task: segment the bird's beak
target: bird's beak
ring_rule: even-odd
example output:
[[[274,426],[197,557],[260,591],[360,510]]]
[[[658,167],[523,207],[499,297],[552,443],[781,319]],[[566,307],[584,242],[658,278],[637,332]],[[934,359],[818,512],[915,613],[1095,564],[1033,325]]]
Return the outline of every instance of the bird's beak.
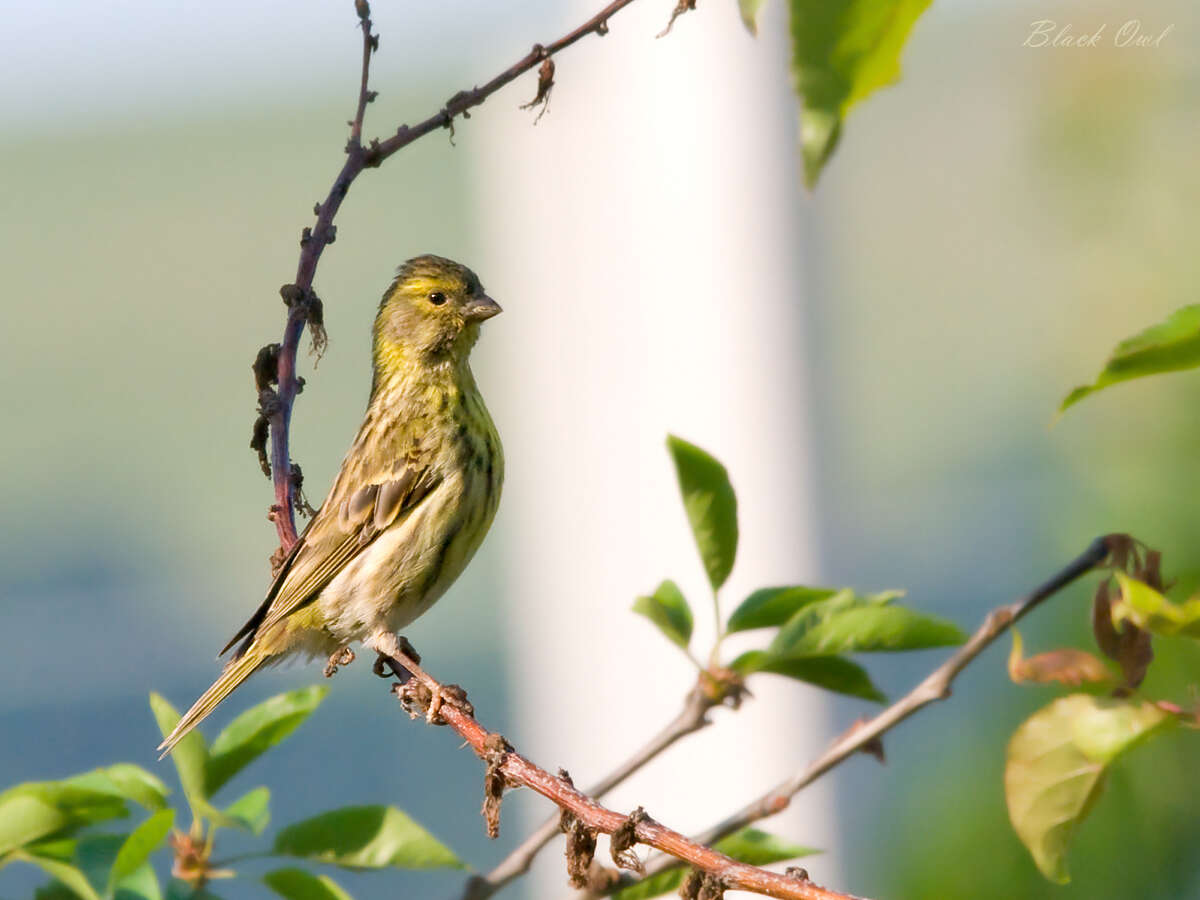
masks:
[[[466,304],[463,311],[464,317],[469,321],[482,321],[490,318],[502,312],[501,306],[485,294],[479,294]]]

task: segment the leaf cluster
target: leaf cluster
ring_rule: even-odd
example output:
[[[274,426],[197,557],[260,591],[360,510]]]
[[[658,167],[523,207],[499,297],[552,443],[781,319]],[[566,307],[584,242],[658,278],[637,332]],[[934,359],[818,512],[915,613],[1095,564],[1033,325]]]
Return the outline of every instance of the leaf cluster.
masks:
[[[172,755],[182,789],[186,809],[172,808],[170,790],[159,778],[137,765],[121,763],[56,781],[22,783],[0,794],[0,868],[13,863],[34,864],[51,878],[37,892],[37,900],[214,900],[211,882],[238,877],[238,873],[213,856],[219,830],[234,829],[261,837],[270,823],[270,793],[266,787],[255,787],[224,805],[215,796],[246,767],[290,735],[318,707],[327,690],[311,687],[275,696],[241,714],[209,744],[198,729],[179,743]],[[455,854],[401,810],[388,806],[349,806],[321,813],[282,828],[262,850],[238,858],[295,860],[350,869],[465,867]],[[270,889],[289,900],[349,900],[349,894],[329,876],[292,863],[259,876]],[[149,704],[163,735],[170,733],[180,715],[163,697],[152,693]],[[171,856],[171,878],[164,888],[151,858]],[[185,831],[178,823],[186,812],[191,814],[191,825]],[[131,828],[125,821],[137,816],[142,820]]]
[[[1023,659],[1023,641],[1016,631],[1008,670],[1015,683],[1054,683],[1084,689],[1058,698],[1033,714],[1019,726],[1008,742],[1004,783],[1006,800],[1012,826],[1046,879],[1059,883],[1070,881],[1066,857],[1076,832],[1099,800],[1112,767],[1139,744],[1183,726],[1200,727],[1200,710],[1187,710],[1168,701],[1145,696],[1140,687],[1153,658],[1151,639],[1200,639],[1200,595],[1176,603],[1164,595],[1158,554],[1121,534],[1107,538],[1114,572],[1098,584],[1091,617],[1098,650],[1110,663],[1080,648],[1060,648]]]
[[[719,681],[729,673],[739,678],[762,674],[780,675],[827,690],[880,703],[886,699],[862,666],[850,658],[854,654],[905,651],[960,644],[966,637],[954,623],[896,604],[903,592],[858,593],[855,589],[792,585],[766,587],[753,591],[723,620],[717,608],[717,640],[709,657],[708,674]],[[724,466],[704,450],[673,435],[668,440],[683,504],[714,599],[732,571],[737,552],[738,528],[736,496]],[[684,650],[698,667],[704,669],[690,650],[695,616],[681,589],[674,580],[663,580],[652,593],[637,598],[632,609],[651,620],[672,643]],[[765,639],[764,645],[723,661],[720,653],[723,640],[732,633],[758,631]]]

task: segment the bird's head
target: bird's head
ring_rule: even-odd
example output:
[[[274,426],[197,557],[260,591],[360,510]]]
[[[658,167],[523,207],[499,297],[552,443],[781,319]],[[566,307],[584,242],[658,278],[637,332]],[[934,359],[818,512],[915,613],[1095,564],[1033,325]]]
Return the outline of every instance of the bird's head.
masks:
[[[485,293],[476,274],[459,263],[433,255],[422,255],[409,260],[400,267],[395,278],[383,296],[374,329],[376,366],[397,368],[418,362],[432,364],[448,361],[464,360],[478,337],[480,323],[501,312],[501,307]]]

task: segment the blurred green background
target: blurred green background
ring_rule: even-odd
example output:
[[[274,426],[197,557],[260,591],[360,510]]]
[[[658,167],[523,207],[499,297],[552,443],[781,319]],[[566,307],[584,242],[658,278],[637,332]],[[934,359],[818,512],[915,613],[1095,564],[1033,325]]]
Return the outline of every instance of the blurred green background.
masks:
[[[1197,297],[1200,224],[1200,16],[1193,3],[934,3],[910,41],[902,84],[870,99],[854,115],[816,194],[795,193],[812,235],[800,255],[808,327],[796,347],[810,369],[822,580],[908,590],[911,603],[973,627],[987,609],[1035,585],[1099,533],[1127,530],[1165,552],[1167,574],[1199,568],[1197,376],[1184,374],[1127,385],[1090,399],[1050,428],[1058,400],[1097,371],[1111,345]],[[264,515],[270,490],[247,446],[254,402],[249,362],[283,323],[277,288],[294,270],[299,232],[339,163],[356,42],[343,4],[309,4],[310,24],[281,4],[215,6],[178,25],[173,46],[145,40],[126,66],[86,73],[69,53],[38,52],[38,38],[72,7],[14,8],[0,46],[8,55],[0,132],[0,236],[6,278],[0,360],[0,496],[7,514],[0,521],[0,784],[58,776],[120,759],[151,766],[157,735],[144,699],[151,688],[185,704],[215,671],[210,655],[254,605],[275,539]],[[1003,648],[995,648],[961,678],[953,697],[889,736],[887,768],[856,758],[836,773],[844,888],[872,897],[1200,898],[1198,740],[1183,734],[1142,749],[1118,770],[1073,853],[1071,886],[1044,883],[1008,827],[1000,778],[1007,735],[1053,692],[1006,682]],[[316,503],[333,474],[365,403],[367,326],[401,248],[478,248],[470,168],[487,156],[466,125],[457,153],[436,135],[355,186],[319,275],[332,342],[297,407],[293,445]],[[362,664],[332,682],[333,696],[303,733],[244,778],[272,786],[275,823],[387,793],[481,868],[509,845],[488,845],[476,820],[479,767],[432,728],[397,728]],[[465,1],[434,11],[380,5],[392,21],[410,15],[438,41],[383,35],[395,78],[371,112],[380,126],[433,109],[439,97],[508,63],[530,37],[565,30],[578,16],[541,2],[510,18]],[[438,605],[412,634],[505,730],[509,699],[494,602],[473,604],[473,628],[447,636],[455,607]],[[1034,49],[1021,46],[1033,19],[1115,27],[1132,17],[1172,32],[1159,48]],[[1031,650],[1087,640],[1087,584],[1066,593],[1024,627]],[[368,873],[343,879],[357,897],[442,895],[459,882],[456,875]],[[1184,702],[1200,668],[1196,649],[1163,645],[1146,688]],[[250,90],[220,73],[222,36],[237,33],[247,45],[262,27],[279,28],[266,51],[240,49],[265,86]],[[456,590],[460,597],[485,596],[504,560],[504,510],[494,536]],[[871,661],[877,682],[900,694],[936,656]],[[286,669],[248,683],[241,706],[316,676]],[[0,895],[27,895],[37,879],[13,866],[0,876]],[[117,7],[97,45],[114,37],[146,9]],[[460,41],[431,27],[441,17],[464,30]],[[493,365],[486,341],[477,352],[482,382]],[[352,733],[356,766],[337,765]],[[514,818],[528,799],[517,793],[504,808]],[[837,703],[836,715],[848,721],[861,706]]]

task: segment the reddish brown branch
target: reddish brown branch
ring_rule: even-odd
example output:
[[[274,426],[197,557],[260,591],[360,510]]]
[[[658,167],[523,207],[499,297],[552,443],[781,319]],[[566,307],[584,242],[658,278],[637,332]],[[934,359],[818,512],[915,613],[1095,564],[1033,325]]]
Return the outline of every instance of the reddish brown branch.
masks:
[[[614,0],[576,29],[547,45],[535,45],[527,55],[482,86],[458,92],[436,113],[414,126],[401,126],[393,137],[364,146],[361,139],[366,106],[375,96],[368,88],[371,53],[378,49],[378,37],[371,34],[370,10],[366,0],[356,0],[355,5],[363,34],[363,52],[359,92],[344,163],[324,201],[315,207],[316,223],[304,231],[295,282],[280,289],[289,310],[284,335],[278,351],[277,390],[261,414],[270,427],[270,466],[275,495],[271,516],[275,523],[281,547],[275,557],[281,560],[297,539],[295,520],[295,493],[289,447],[289,429],[295,399],[302,386],[295,369],[298,348],[306,324],[312,324],[315,350],[324,344],[320,302],[312,288],[317,265],[325,247],[335,239],[334,219],[352,184],[365,167],[378,167],[385,159],[434,130],[453,127],[453,122],[513,80],[589,34],[607,34],[609,18],[635,0]],[[262,438],[256,425],[256,442]]]
[[[760,895],[789,900],[858,900],[852,896],[823,888],[804,878],[771,872],[735,860],[655,821],[647,815],[629,816],[606,808],[573,786],[567,777],[552,775],[512,749],[503,736],[485,729],[462,704],[443,703],[436,706],[435,720],[449,725],[488,765],[489,776],[499,773],[507,785],[528,787],[550,800],[590,832],[609,834],[620,831],[628,841],[653,847],[717,880],[723,889],[749,891]],[[447,690],[406,654],[390,661],[396,671],[407,670],[436,699]]]
[[[1008,605],[992,610],[968,641],[907,694],[869,721],[855,724],[843,734],[820,756],[799,773],[778,785],[713,827],[693,838],[698,843],[711,844],[757,821],[778,814],[788,807],[793,796],[844,761],[880,739],[882,735],[927,705],[950,697],[952,683],[959,673],[1019,620],[1047,599],[1102,563],[1109,557],[1113,539],[1125,537],[1118,535],[1095,539],[1086,550],[1033,592]],[[678,866],[678,859],[662,857],[647,863],[643,879]],[[624,877],[612,889],[628,886],[635,880]]]
[[[689,693],[679,714],[642,748],[607,776],[584,791],[595,800],[601,798],[682,738],[702,729],[709,724],[708,711],[724,702],[701,681]],[[534,859],[542,848],[561,833],[559,816],[556,814],[548,819],[495,867],[485,875],[471,878],[463,891],[462,900],[485,900],[527,872]]]

